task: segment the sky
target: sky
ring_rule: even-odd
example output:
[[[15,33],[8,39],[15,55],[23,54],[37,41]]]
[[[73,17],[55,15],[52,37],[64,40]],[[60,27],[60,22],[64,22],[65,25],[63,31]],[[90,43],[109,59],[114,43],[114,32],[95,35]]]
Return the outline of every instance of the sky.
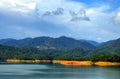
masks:
[[[25,38],[28,37],[33,37],[31,38],[42,36],[56,37],[65,36],[71,37],[77,39],[81,39],[92,40],[100,42],[102,42],[115,39],[120,38],[120,0],[0,0],[0,39],[10,38],[19,39]]]

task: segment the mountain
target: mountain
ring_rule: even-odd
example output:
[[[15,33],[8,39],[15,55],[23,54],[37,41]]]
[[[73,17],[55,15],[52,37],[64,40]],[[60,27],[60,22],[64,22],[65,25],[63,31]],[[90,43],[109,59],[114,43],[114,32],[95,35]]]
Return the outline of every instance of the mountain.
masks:
[[[78,47],[83,49],[86,50],[91,50],[96,48],[97,47],[92,44],[86,41],[82,41],[67,37],[63,36],[62,36],[57,38],[47,37],[41,37],[31,38],[27,38],[19,40],[13,39],[5,42],[1,42],[0,44],[4,45],[17,47],[28,48],[37,48],[41,50],[42,49],[53,49],[62,50],[71,49],[78,48]]]
[[[30,40],[32,39],[30,38],[26,38],[24,39],[19,40],[13,39],[1,39],[0,42],[1,45],[12,46],[17,47],[21,47],[19,46],[25,43]]]
[[[95,41],[89,40],[86,41],[93,45],[97,47],[101,44]]]
[[[79,41],[87,42],[95,46],[96,47],[97,47],[102,43],[95,42],[97,41],[87,40],[82,39]]]
[[[116,40],[111,40],[109,41],[100,43],[99,46],[99,47],[107,45],[112,43]]]
[[[120,38],[115,40],[109,41],[103,44],[99,47],[92,51],[91,54],[116,54],[120,55]]]
[[[0,40],[0,44],[4,44],[6,42],[14,40],[15,39],[11,39],[9,38],[7,39],[2,39]]]
[[[0,43],[7,44],[7,46],[1,45],[0,46],[0,61],[3,61],[7,59],[13,59],[30,60],[38,59],[43,60],[55,60],[53,59],[60,60],[78,60],[83,61],[81,60],[96,61],[104,61],[119,62],[120,60],[120,38],[115,40],[109,41],[100,46],[96,48],[91,44],[87,42],[89,41],[84,41],[76,40],[72,38],[67,38],[69,37],[61,36],[63,37],[56,38],[46,37],[28,38],[23,39],[19,40],[11,39],[13,40],[2,40],[2,42]],[[15,47],[10,47],[13,45]],[[69,49],[70,50],[65,50],[65,49]],[[93,50],[88,50],[88,49],[92,49]],[[23,47],[25,48],[20,48]],[[91,47],[92,46],[94,47]]]

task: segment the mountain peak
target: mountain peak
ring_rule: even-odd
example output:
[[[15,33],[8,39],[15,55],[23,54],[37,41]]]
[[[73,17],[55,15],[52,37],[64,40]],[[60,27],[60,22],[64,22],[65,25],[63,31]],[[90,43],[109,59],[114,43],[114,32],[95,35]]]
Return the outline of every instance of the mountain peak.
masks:
[[[57,37],[60,38],[70,38],[66,36],[59,36],[61,37]]]
[[[71,39],[76,40],[76,39],[69,37],[65,36],[61,36],[55,39]]]

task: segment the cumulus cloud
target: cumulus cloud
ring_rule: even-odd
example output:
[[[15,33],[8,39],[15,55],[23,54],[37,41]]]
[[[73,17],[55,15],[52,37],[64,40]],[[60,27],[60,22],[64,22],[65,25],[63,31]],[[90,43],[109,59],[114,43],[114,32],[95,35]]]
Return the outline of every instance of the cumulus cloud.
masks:
[[[51,11],[46,11],[43,15],[43,16],[56,15],[63,15],[64,11],[64,9],[62,8],[57,8],[57,10],[53,11],[49,12]]]
[[[85,10],[81,10],[77,13],[76,13],[72,11],[70,11],[70,13],[72,17],[71,21],[90,21],[90,18],[86,16],[86,11]]]
[[[115,24],[120,25],[120,12],[118,12],[115,17],[114,20]]]
[[[64,9],[62,8],[57,8],[57,10],[52,12],[54,15],[62,15],[64,11]]]

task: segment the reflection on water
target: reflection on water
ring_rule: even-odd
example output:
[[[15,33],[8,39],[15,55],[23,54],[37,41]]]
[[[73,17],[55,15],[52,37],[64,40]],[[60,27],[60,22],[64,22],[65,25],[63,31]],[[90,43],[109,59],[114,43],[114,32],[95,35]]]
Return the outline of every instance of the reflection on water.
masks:
[[[12,65],[8,64],[0,64],[0,79],[119,79],[120,77],[119,72],[120,74],[120,67],[68,67],[57,65],[52,65],[46,64],[48,65],[42,64],[10,64]]]

